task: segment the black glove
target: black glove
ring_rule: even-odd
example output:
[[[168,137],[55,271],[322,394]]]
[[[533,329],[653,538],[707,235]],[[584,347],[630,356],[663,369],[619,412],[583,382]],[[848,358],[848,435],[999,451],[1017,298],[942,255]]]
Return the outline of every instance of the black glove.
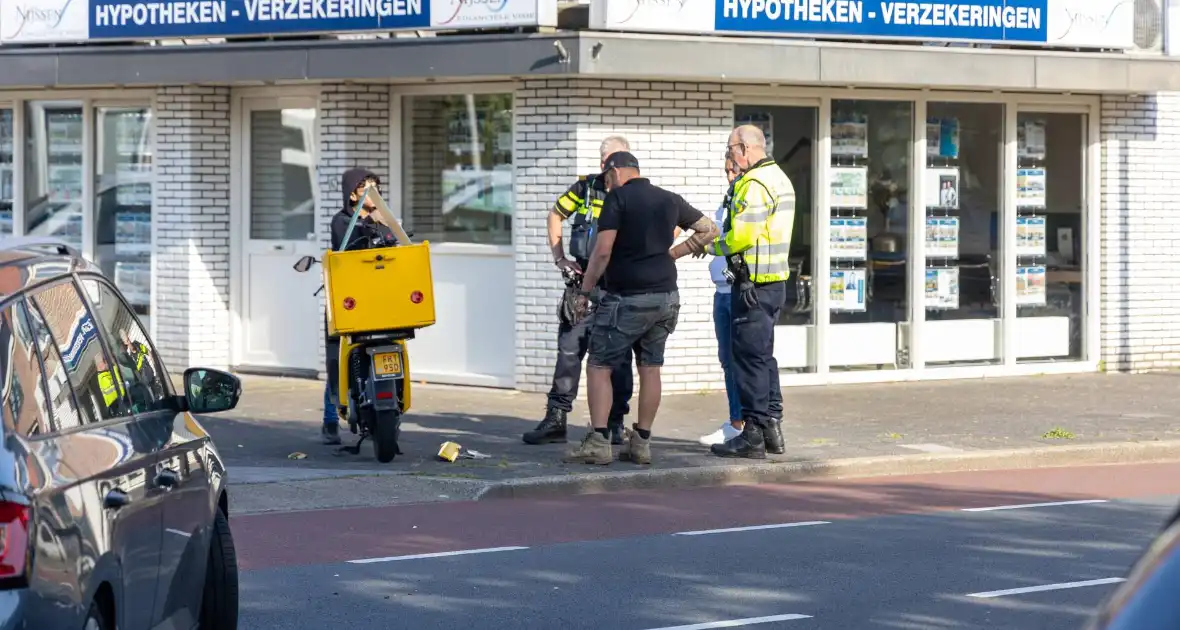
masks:
[[[740,299],[747,309],[754,309],[758,307],[760,303],[756,291],[756,286],[751,280],[745,280],[734,285],[734,290],[738,291]]]

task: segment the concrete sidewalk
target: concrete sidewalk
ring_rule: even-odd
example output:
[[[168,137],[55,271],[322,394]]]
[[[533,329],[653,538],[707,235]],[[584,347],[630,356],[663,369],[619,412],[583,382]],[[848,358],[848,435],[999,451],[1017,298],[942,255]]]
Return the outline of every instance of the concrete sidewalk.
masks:
[[[333,448],[317,444],[323,384],[304,380],[246,377],[243,401],[235,412],[203,418],[229,465],[237,497],[246,512],[597,490],[784,479],[820,475],[848,475],[1129,461],[1180,458],[1180,372],[1136,375],[1106,374],[785,389],[787,454],[762,463],[713,459],[696,438],[715,429],[726,412],[722,393],[665,396],[654,433],[654,466],[642,468],[619,461],[605,468],[560,463],[567,445],[527,446],[519,435],[534,426],[546,408],[543,395],[485,389],[421,386],[414,390],[414,410],[407,416],[402,447],[406,454],[387,465],[377,464],[367,443],[359,456],[336,455]],[[442,463],[434,458],[441,442],[449,440],[491,456],[487,459]],[[571,440],[580,439],[588,420],[583,401],[571,416]]]

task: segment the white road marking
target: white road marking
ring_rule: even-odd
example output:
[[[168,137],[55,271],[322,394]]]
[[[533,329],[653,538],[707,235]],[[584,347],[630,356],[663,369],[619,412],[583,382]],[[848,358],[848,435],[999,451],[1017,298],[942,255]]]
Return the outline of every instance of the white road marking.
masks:
[[[762,525],[719,529],[682,532],[675,533],[674,535],[681,536],[692,536],[761,530],[785,528],[817,525],[830,524],[828,521],[809,521],[807,522],[799,522],[779,524]]]
[[[778,615],[731,620],[668,627],[648,629],[650,630],[709,630],[719,628],[734,628],[781,621],[799,620],[803,619],[812,618],[808,615],[794,614]]]
[[[192,534],[171,528],[167,528],[166,531],[173,534],[187,538],[191,537]]]
[[[1053,584],[1029,587],[1017,588],[969,594],[966,596],[977,598],[991,598],[1028,593],[1061,590],[1125,582],[1125,578],[1115,577],[1083,581]]]
[[[1090,500],[1080,500],[1026,504],[1010,505],[975,508],[964,508],[960,511],[973,512],[979,512],[1005,510],[1046,507],[1087,504],[1106,503],[1108,500],[1096,499]]]
[[[952,447],[931,443],[921,443],[919,444],[899,444],[901,447],[928,453],[956,453],[963,452],[964,449]]]
[[[365,564],[398,561],[456,556],[522,550],[528,549],[528,547],[515,546],[505,547],[476,549],[420,554],[388,557],[351,560],[347,563],[354,564]]]

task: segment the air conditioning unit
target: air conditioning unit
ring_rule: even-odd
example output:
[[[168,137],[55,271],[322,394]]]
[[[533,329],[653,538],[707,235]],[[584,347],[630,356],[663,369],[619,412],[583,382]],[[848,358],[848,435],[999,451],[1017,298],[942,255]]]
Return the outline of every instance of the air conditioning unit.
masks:
[[[1134,0],[1135,14],[1134,21],[1134,40],[1135,46],[1132,53],[1159,54],[1164,53],[1164,32],[1165,2],[1173,4],[1176,0]]]

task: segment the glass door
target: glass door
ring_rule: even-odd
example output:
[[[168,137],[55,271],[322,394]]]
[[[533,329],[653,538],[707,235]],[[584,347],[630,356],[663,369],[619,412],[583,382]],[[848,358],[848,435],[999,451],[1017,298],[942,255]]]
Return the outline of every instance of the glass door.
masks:
[[[83,250],[84,182],[84,137],[84,104],[80,102],[62,102],[30,101],[25,104],[25,157],[24,190],[25,234],[33,236],[53,236]]]
[[[149,327],[151,287],[152,233],[153,155],[151,136],[152,111],[146,106],[95,107],[95,147],[94,230],[95,242],[94,259],[108,278],[112,279],[145,325]]]

